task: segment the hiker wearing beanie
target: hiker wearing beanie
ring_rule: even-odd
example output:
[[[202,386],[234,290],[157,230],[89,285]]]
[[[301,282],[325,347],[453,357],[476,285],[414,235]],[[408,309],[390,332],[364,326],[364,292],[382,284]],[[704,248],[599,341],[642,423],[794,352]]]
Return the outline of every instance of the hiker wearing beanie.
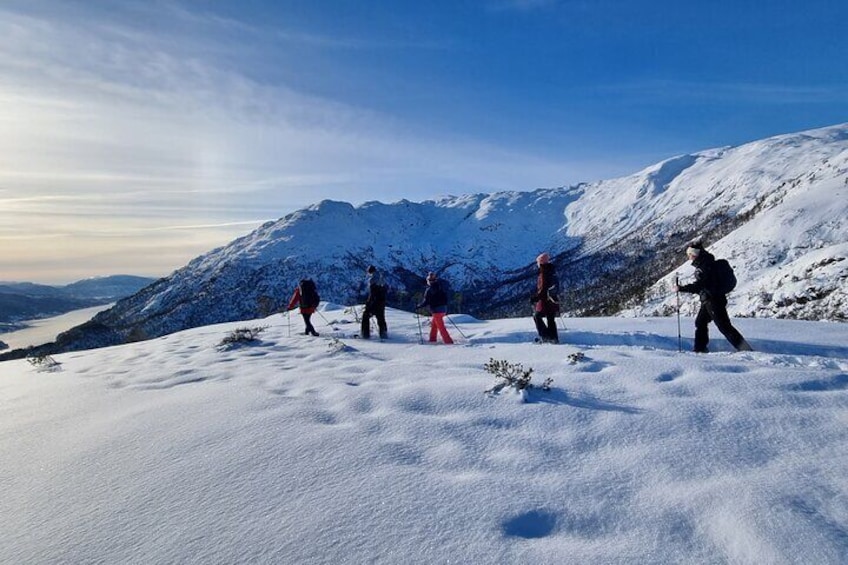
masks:
[[[689,244],[686,250],[687,256],[696,270],[694,282],[684,285],[678,285],[675,290],[699,295],[701,304],[695,322],[694,352],[707,353],[709,340],[709,323],[713,322],[726,339],[739,351],[752,351],[751,347],[738,330],[733,327],[728,314],[726,293],[736,284],[731,269],[729,276],[724,273],[730,268],[723,260],[717,261],[715,257],[704,248],[700,241]],[[732,279],[731,283],[725,282],[728,277]]]
[[[545,343],[559,343],[556,319],[559,313],[558,293],[559,282],[553,265],[550,261],[549,253],[542,253],[535,259],[539,270],[535,292],[531,296],[531,301],[534,305],[534,320],[538,334],[537,342]]]
[[[362,316],[361,325],[361,337],[366,339],[370,338],[370,320],[372,315],[376,318],[378,326],[380,339],[387,339],[387,326],[385,318],[385,310],[387,298],[387,288],[381,273],[377,270],[375,266],[371,264],[366,271],[367,284],[369,290]]]
[[[416,306],[416,310],[423,308],[428,305],[432,316],[429,341],[434,344],[437,340],[437,334],[441,335],[442,339],[445,344],[452,344],[454,343],[445,325],[444,320],[447,311],[448,295],[447,284],[443,281],[439,280],[434,272],[430,272],[426,278],[427,288],[424,293],[422,302]]]

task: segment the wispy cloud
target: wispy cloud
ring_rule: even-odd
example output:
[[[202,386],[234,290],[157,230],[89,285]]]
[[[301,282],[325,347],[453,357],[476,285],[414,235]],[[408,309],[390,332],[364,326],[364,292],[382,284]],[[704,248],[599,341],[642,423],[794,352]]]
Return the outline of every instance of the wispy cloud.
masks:
[[[497,11],[511,11],[528,12],[555,7],[561,4],[563,0],[497,0],[490,3],[490,9]]]
[[[16,212],[0,224],[0,234],[8,243],[13,234],[30,234],[34,242],[60,234],[68,246],[29,246],[29,254],[59,257],[77,265],[88,264],[97,242],[106,236],[139,246],[161,246],[164,240],[154,234],[168,234],[171,253],[145,253],[144,271],[168,271],[203,251],[224,243],[268,217],[278,216],[324,198],[361,202],[375,199],[425,198],[444,192],[547,186],[580,172],[569,166],[474,140],[411,135],[409,125],[346,102],[305,94],[283,83],[262,83],[233,65],[205,55],[204,41],[217,56],[216,36],[192,35],[183,42],[165,33],[94,17],[82,22],[48,14],[24,14],[0,8],[0,71],[5,79],[0,89],[0,184],[4,209]],[[251,34],[251,28],[208,14],[195,14],[170,3],[181,18],[201,18],[209,26],[226,27],[234,33]],[[22,256],[6,250],[0,258],[0,269],[11,268]],[[321,37],[293,34],[292,41],[321,42]],[[113,245],[102,253],[117,259],[121,252]],[[178,240],[186,243],[180,260],[169,264],[179,252]]]
[[[654,103],[658,100],[677,101],[689,104],[696,102],[723,102],[769,104],[819,104],[841,102],[848,98],[848,85],[824,85],[820,86],[743,82],[705,82],[670,80],[652,80],[650,81],[636,81],[612,85],[600,85],[595,88],[597,92],[611,95],[622,96],[635,103]]]
[[[366,36],[330,34],[283,27],[278,22],[271,26],[265,26],[225,17],[207,10],[190,9],[179,3],[169,2],[153,6],[147,5],[146,9],[158,12],[165,11],[167,15],[192,26],[199,26],[217,34],[223,33],[237,36],[248,41],[254,41],[258,38],[268,39],[293,45],[298,45],[330,50],[389,50],[403,48],[430,50],[451,48],[454,44],[450,38],[435,40],[430,39],[420,40],[411,40],[407,38],[386,39]]]

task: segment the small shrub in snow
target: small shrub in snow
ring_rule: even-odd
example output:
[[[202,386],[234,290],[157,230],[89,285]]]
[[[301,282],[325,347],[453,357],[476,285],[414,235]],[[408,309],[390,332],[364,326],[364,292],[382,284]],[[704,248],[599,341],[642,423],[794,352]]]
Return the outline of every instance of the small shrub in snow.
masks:
[[[579,351],[574,353],[569,354],[568,357],[569,364],[575,364],[586,360],[586,355]]]
[[[238,346],[251,344],[254,342],[258,341],[258,337],[268,326],[258,327],[249,328],[247,327],[237,328],[219,342],[219,347],[224,348],[233,348]]]
[[[525,370],[521,364],[517,364],[511,363],[505,360],[496,360],[491,357],[488,362],[484,364],[484,369],[488,372],[492,374],[498,379],[494,386],[484,392],[488,394],[496,394],[505,388],[510,387],[514,388],[516,391],[521,392],[534,387],[531,382],[534,369],[530,368]],[[552,378],[547,378],[539,388],[545,391],[549,391],[552,383]]]
[[[27,361],[40,372],[53,372],[61,370],[61,363],[55,360],[49,355],[43,354],[45,355],[35,355],[27,357]]]
[[[347,344],[337,337],[332,337],[328,344],[329,350],[333,353],[339,353],[353,350]]]
[[[359,314],[356,308],[356,306],[349,306],[344,309],[343,312],[345,314],[354,316],[357,322],[359,322]]]

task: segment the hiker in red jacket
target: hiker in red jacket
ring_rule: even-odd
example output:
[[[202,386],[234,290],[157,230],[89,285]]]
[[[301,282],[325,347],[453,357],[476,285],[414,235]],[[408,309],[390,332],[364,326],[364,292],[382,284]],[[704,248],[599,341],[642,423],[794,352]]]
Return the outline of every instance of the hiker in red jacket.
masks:
[[[305,335],[319,336],[319,333],[316,331],[311,322],[311,317],[318,307],[320,300],[315,284],[312,280],[307,278],[302,280],[296,287],[287,307],[289,311],[293,309],[299,305],[301,314],[305,323]]]

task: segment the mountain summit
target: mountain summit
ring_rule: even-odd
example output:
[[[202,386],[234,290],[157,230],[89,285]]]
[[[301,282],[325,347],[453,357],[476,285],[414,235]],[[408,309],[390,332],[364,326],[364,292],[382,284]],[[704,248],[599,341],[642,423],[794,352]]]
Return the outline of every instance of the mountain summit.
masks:
[[[106,345],[157,336],[192,327],[267,315],[284,304],[298,280],[307,275],[316,281],[324,299],[348,305],[362,299],[365,268],[372,263],[383,271],[391,288],[390,306],[411,310],[429,270],[450,281],[461,310],[482,317],[526,315],[536,274],[534,259],[542,250],[550,253],[563,285],[563,310],[572,315],[660,315],[674,312],[674,296],[668,289],[674,273],[686,274],[682,249],[693,237],[701,237],[716,255],[730,259],[741,283],[729,299],[731,315],[845,320],[848,314],[845,280],[848,273],[848,123],[669,159],[626,177],[559,188],[453,196],[427,202],[366,203],[357,207],[345,202],[324,201],[298,211],[204,255],[60,337],[60,350]]]

